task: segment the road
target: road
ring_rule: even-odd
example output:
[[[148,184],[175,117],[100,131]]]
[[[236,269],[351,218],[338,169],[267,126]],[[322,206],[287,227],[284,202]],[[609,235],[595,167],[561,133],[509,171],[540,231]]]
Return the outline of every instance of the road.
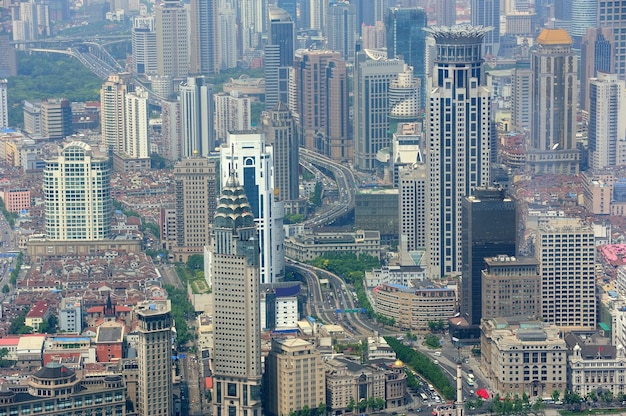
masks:
[[[195,355],[191,354],[181,359],[181,373],[183,378],[181,380],[181,400],[186,400],[188,404],[188,414],[191,416],[200,416],[205,414],[204,404],[202,399],[203,397],[202,378],[199,372],[198,361]]]
[[[174,265],[165,264],[158,267],[159,272],[161,275],[164,284],[168,284],[180,289],[186,290],[183,285],[178,276]]]

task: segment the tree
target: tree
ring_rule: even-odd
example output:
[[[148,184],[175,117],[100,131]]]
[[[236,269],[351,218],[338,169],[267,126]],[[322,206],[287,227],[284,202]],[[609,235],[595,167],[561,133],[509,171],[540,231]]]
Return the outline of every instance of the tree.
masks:
[[[305,405],[300,412],[299,412],[301,416],[311,416],[311,410],[308,405]]]
[[[322,186],[321,182],[318,181],[315,186],[314,191],[311,195],[309,199],[312,204],[318,207],[322,206],[322,197],[321,199],[322,193]]]
[[[376,404],[375,402],[376,407],[375,408],[376,411],[379,411],[385,408],[386,402],[384,399],[379,397],[380,398],[376,398]]]
[[[594,402],[598,400],[598,397],[596,391],[591,390],[587,395],[587,399]]]
[[[326,405],[322,400],[319,404],[317,409],[316,410],[316,414],[319,416],[325,415],[327,413],[327,409]]]
[[[560,392],[558,390],[554,390],[551,396],[554,402],[560,401],[559,400],[560,396]]]
[[[606,390],[602,392],[602,400],[606,402],[607,404],[612,402],[614,398],[613,392],[610,390]]]
[[[349,401],[348,405],[346,409],[351,412],[354,410],[355,406],[355,400],[352,396]]]
[[[7,294],[10,292],[10,288],[8,284],[4,284],[3,288],[2,289],[2,293]]]
[[[429,334],[425,336],[425,345],[431,348],[439,348],[440,346],[440,341],[438,337],[432,334]]]
[[[187,263],[187,267],[191,270],[204,270],[204,256],[200,254],[196,254],[189,256]]]

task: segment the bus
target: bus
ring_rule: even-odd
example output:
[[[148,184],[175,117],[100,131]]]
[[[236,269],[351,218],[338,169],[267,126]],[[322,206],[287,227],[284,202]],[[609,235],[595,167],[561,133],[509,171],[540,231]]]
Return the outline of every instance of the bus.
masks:
[[[420,397],[421,397],[423,401],[427,401],[428,399],[428,398],[424,392],[422,392],[420,393]]]
[[[474,375],[472,373],[468,373],[466,377],[466,381],[469,387],[470,385],[470,387],[474,386]]]

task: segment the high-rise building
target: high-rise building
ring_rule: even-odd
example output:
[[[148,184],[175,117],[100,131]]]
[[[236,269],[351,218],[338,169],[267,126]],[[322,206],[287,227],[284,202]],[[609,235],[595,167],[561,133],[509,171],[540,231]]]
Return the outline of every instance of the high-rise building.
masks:
[[[471,25],[475,27],[481,26],[485,28],[490,28],[491,30],[485,31],[483,42],[483,56],[498,56],[500,41],[500,0],[470,0],[471,16]]]
[[[239,32],[238,36],[241,41],[239,52],[240,58],[248,51],[256,48],[260,43],[262,34],[264,29],[263,24],[265,17],[265,0],[241,0],[237,3],[239,8],[237,15],[239,19]]]
[[[111,74],[103,84],[100,92],[101,116],[101,129],[102,143],[109,149],[117,153],[122,153],[124,150],[124,109],[126,93],[129,87],[127,74]]]
[[[244,189],[232,173],[224,184],[215,215],[213,235],[211,272],[213,285],[214,301],[213,321],[215,337],[213,361],[214,365],[213,406],[213,415],[237,415],[262,416],[261,386],[262,382],[261,351],[260,292],[260,273],[259,240],[253,214]]]
[[[399,219],[399,228],[401,251],[411,252],[426,247],[426,196],[428,180],[428,173],[425,163],[417,163],[409,164],[400,167],[398,171]]]
[[[543,29],[536,41],[536,48],[531,51],[531,67],[532,73],[531,96],[532,104],[530,140],[528,144],[526,168],[529,172],[535,173],[574,174],[578,172],[580,155],[576,147],[576,122],[578,93],[577,80],[577,57],[572,48],[572,41],[565,29]]]
[[[234,68],[237,66],[238,54],[237,29],[236,20],[236,13],[235,6],[230,2],[220,2],[218,13],[218,19],[217,26],[219,35],[218,37],[218,62],[220,70]]]
[[[261,253],[259,266],[261,283],[272,283],[282,280],[284,276],[284,233],[283,229],[284,203],[276,199],[274,195],[275,183],[274,159],[272,146],[266,145],[265,135],[261,133],[249,132],[229,132],[227,143],[221,147],[221,154],[220,171],[222,188],[227,184],[231,171],[239,178],[247,196],[251,210],[258,228]]]
[[[9,35],[0,35],[0,56],[4,57],[0,62],[0,78],[8,77],[17,75],[17,61],[16,50],[14,46],[10,44],[10,39]]]
[[[290,101],[290,106],[297,121],[297,131],[300,145],[310,150],[315,151],[337,161],[348,160],[352,158],[352,152],[353,148],[349,130],[349,102],[348,79],[346,63],[337,52],[317,50],[298,50],[295,55],[294,64],[293,86],[294,96]]]
[[[219,0],[191,0],[190,5],[190,73],[195,74],[211,74],[217,72],[218,59],[217,44],[219,39],[217,35],[218,4]]]
[[[298,18],[298,0],[277,0],[277,6],[285,11],[290,15],[291,19],[294,23],[295,29],[303,27],[298,24],[297,20]]]
[[[357,51],[355,64],[353,90],[354,126],[353,130],[354,138],[354,165],[357,169],[370,171],[376,169],[376,157],[378,151],[391,145],[391,137],[389,117],[390,103],[390,86],[392,81],[397,78],[398,74],[406,70],[406,64],[401,59],[388,59],[383,55],[378,55],[369,50]]]
[[[23,130],[27,133],[34,135],[41,135],[41,100],[25,100],[23,106],[24,128]],[[1,86],[1,80],[0,83]]]
[[[215,150],[215,136],[213,118],[213,86],[207,82],[204,77],[189,77],[186,82],[181,83],[179,89],[180,93],[181,121],[181,157],[190,157],[196,154],[206,157],[211,152]]]
[[[261,117],[261,124],[267,143],[273,147],[274,161],[274,187],[276,198],[282,201],[291,201],[299,199],[299,153],[294,121],[291,112],[284,103],[280,102],[274,108],[269,111],[264,112]]]
[[[609,74],[598,72],[597,77],[589,79],[589,95],[590,101],[588,134],[589,166],[592,170],[598,170],[618,164],[618,154],[626,149],[626,82],[619,80],[618,74]]]
[[[482,285],[482,319],[507,318],[517,318],[521,320],[536,320],[540,317],[541,309],[541,278],[539,274],[537,261],[533,258],[520,258],[503,255],[499,255],[484,259],[485,265],[481,275]]]
[[[132,54],[133,58],[132,61],[133,71],[138,74],[157,74],[157,39],[154,16],[136,16],[133,20],[133,27],[131,31]]]
[[[582,220],[576,218],[560,217],[544,218],[537,231],[535,245],[535,257],[540,265],[540,274],[542,278],[542,304],[541,313],[544,321],[559,326],[565,331],[595,330],[597,322],[595,271],[595,240],[593,228]]]
[[[43,37],[50,36],[51,32],[49,13],[49,4],[36,2],[35,0],[23,1],[25,2],[14,3],[11,10],[13,41],[31,41],[39,39]]]
[[[420,79],[414,76],[413,68],[405,64],[405,69],[396,75],[396,78],[391,80],[389,87],[389,117],[396,121],[417,121],[419,116],[421,90],[420,86],[421,84]]]
[[[227,139],[228,131],[246,131],[251,130],[251,99],[248,95],[242,94],[238,90],[234,90],[229,93],[222,92],[214,95],[215,101],[216,139],[223,142]]]
[[[61,98],[50,98],[42,100],[41,105],[41,114],[42,136],[46,138],[55,139],[63,139],[72,134],[72,112],[69,100]]]
[[[0,79],[0,128],[8,127],[9,124],[8,119],[8,79]]]
[[[432,77],[427,80],[427,102],[426,127],[428,144],[427,161],[430,177],[428,201],[428,235],[427,250],[431,267],[430,277],[438,277],[460,272],[462,263],[461,254],[462,231],[461,205],[464,198],[472,194],[473,188],[488,186],[490,182],[489,160],[490,155],[491,92],[487,87],[487,80],[484,73],[481,49],[482,41],[487,29],[473,26],[456,26],[451,28],[445,27],[433,27],[428,29],[436,43],[435,65]],[[452,56],[449,50],[456,50]]]
[[[437,24],[440,26],[448,26],[448,27],[456,25],[456,0],[440,0],[437,4]]]
[[[150,146],[148,134],[148,123],[149,119],[148,112],[148,93],[142,87],[137,87],[135,91],[129,92],[125,95],[124,115],[124,153],[129,157],[133,159],[144,159],[150,157]]]
[[[384,23],[382,22],[376,22],[375,25],[368,26],[364,25],[361,26],[361,45],[362,49],[378,49],[386,47],[386,42],[385,37],[386,33]]]
[[[531,103],[531,97],[530,88],[532,80],[532,72],[530,68],[530,62],[527,60],[518,60],[514,69],[512,80],[511,107],[511,120],[513,125],[513,129],[518,132],[525,132],[530,131]]]
[[[43,190],[45,202],[45,218],[46,238],[52,240],[100,240],[110,238],[111,232],[112,201],[110,187],[110,163],[108,158],[94,155],[90,146],[82,142],[74,141],[65,146],[60,155],[54,159],[47,160],[44,171]]]
[[[189,29],[190,25],[189,18],[189,7],[178,0],[165,0],[155,6],[155,12],[157,55],[157,74],[161,76],[176,78],[185,78],[189,73],[190,58],[189,37]]]
[[[83,318],[82,313],[82,298],[68,297],[63,297],[58,311],[59,315],[59,330],[66,332],[80,334],[82,333]]]
[[[472,195],[463,199],[461,228],[462,240],[461,249],[462,267],[461,313],[469,325],[477,326],[481,323],[483,298],[482,271],[485,267],[485,258],[491,258],[499,255],[512,256],[516,255],[516,235],[517,227],[515,202],[505,194],[505,190],[498,188],[476,188]]]
[[[172,367],[172,330],[173,322],[171,314],[171,300],[151,300],[138,304],[134,309],[134,315],[137,320],[136,331],[138,335],[137,352],[137,361],[139,375],[137,413],[142,416],[169,416],[173,414]]]
[[[329,4],[327,11],[327,49],[340,52],[343,59],[349,62],[354,61],[355,48],[358,37],[359,26],[356,20],[356,7],[352,2],[343,1]]]
[[[622,38],[622,35],[626,29],[626,19],[622,11],[626,6],[626,0],[618,0],[611,2],[601,1],[597,1],[597,22],[596,27],[604,28],[608,28],[612,31],[615,44],[612,50],[614,61],[614,70],[622,80],[626,80],[626,39]]]
[[[571,0],[571,25],[568,32],[572,38],[574,48],[579,50],[582,38],[585,35],[588,28],[596,28],[598,0]]]
[[[265,365],[264,384],[274,386],[270,389],[266,389],[266,399],[264,405],[265,410],[269,416],[287,415],[294,411],[305,408],[316,409],[326,402],[325,375],[325,370],[320,353],[311,342],[298,338],[290,338],[288,339],[274,339]]]
[[[174,166],[174,174],[176,186],[176,242],[172,252],[181,261],[185,261],[189,255],[201,253],[204,246],[210,245],[210,233],[217,202],[217,175],[215,161],[197,155],[193,157],[183,159]]]
[[[589,111],[589,79],[596,77],[598,72],[611,73],[615,73],[615,61],[614,56],[615,42],[611,28],[588,28],[582,38],[582,43],[580,47],[580,63],[581,67],[580,84],[580,105],[583,110]]]
[[[386,37],[388,58],[392,59],[394,58],[401,59],[412,68],[415,76],[423,86],[425,82],[425,41],[426,33],[423,29],[427,26],[427,18],[425,10],[421,8],[400,8],[394,7],[388,9],[385,21],[387,30]],[[421,109],[423,103],[423,97],[420,96],[419,104]]]
[[[161,107],[162,110],[161,115],[162,124],[161,129],[162,147],[161,155],[170,160],[177,160],[180,158],[181,150],[181,143],[180,138],[182,134],[181,132],[180,111],[180,100],[161,100]]]
[[[290,70],[293,65],[294,55],[294,39],[295,35],[294,24],[290,15],[284,10],[277,7],[270,6],[268,9],[269,21],[269,30],[268,43],[265,47],[265,106],[266,110],[273,109],[279,102],[288,103],[289,89],[289,80]]]

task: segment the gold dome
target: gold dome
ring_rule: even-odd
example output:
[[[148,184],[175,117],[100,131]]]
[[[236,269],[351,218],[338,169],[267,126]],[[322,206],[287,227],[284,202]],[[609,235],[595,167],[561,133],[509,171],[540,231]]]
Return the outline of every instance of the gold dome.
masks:
[[[404,363],[399,359],[398,359],[394,362],[393,367],[399,368],[402,367],[404,367]]]

